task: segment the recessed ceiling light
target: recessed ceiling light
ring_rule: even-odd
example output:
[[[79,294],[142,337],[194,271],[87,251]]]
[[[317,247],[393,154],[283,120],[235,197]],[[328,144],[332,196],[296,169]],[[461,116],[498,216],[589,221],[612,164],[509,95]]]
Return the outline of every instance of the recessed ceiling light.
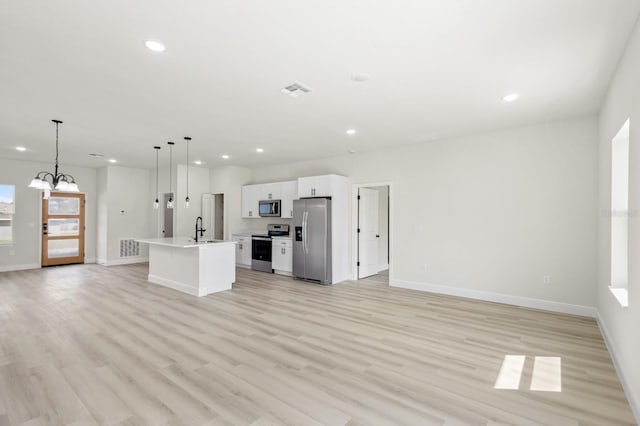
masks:
[[[356,131],[355,129],[350,129],[346,130],[346,133],[349,135],[353,135],[357,132]]]
[[[229,156],[230,155],[225,154],[221,155],[221,158],[224,159],[228,159],[231,157]]]
[[[27,150],[25,147],[19,146],[15,148],[18,152],[19,151],[23,152]]]
[[[161,43],[157,41],[151,40],[149,40],[145,42],[145,46],[149,49],[155,52],[162,52],[165,50],[165,46]]]
[[[351,79],[356,82],[364,82],[370,79],[369,75],[362,73],[358,73],[353,75],[352,75]]]
[[[353,149],[349,149],[348,152],[349,154],[353,154],[357,151]]]
[[[194,164],[198,165],[202,165],[203,164],[202,161],[198,160],[194,161]]]
[[[117,160],[115,159],[109,159],[108,161],[111,163],[117,163]]]
[[[502,100],[506,102],[511,102],[516,100],[519,96],[517,93],[511,93],[513,94],[509,94],[503,97]]]
[[[256,152],[259,153],[263,153],[264,151],[264,149],[262,148],[256,148]]]

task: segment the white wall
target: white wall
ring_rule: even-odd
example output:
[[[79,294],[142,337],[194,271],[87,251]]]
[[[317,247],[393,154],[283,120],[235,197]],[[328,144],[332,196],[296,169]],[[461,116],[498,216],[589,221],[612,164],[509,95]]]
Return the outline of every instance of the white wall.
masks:
[[[177,165],[177,196],[175,212],[174,236],[181,237],[191,237],[195,236],[195,222],[197,217],[202,215],[202,193],[209,193],[210,183],[210,172],[208,168],[196,167],[189,167],[189,185],[190,205],[189,209],[185,208],[185,200],[187,193],[187,165]]]
[[[0,158],[0,184],[15,185],[15,191],[14,244],[10,246],[0,246],[0,270],[9,270],[39,267],[41,256],[40,250],[41,230],[41,192],[27,187],[37,172],[53,169],[54,164],[4,159]],[[81,191],[86,193],[85,224],[85,258],[87,262],[95,262],[96,250],[96,169],[67,166],[62,164],[60,171],[74,176]]]
[[[595,306],[597,197],[597,121],[594,117],[562,121],[386,150],[253,169],[253,183],[292,179],[301,176],[335,173],[349,176],[352,183],[392,182],[392,280],[396,283],[435,284],[455,289],[465,289],[591,307]],[[551,284],[543,284],[544,275],[550,276]]]
[[[107,264],[108,233],[108,167],[103,167],[97,170],[96,196],[97,200],[97,226],[96,249],[96,262],[100,264]]]
[[[379,251],[378,255],[380,268],[382,269],[388,267],[387,258],[388,260],[388,252],[389,236],[388,231],[389,225],[388,221],[389,219],[388,215],[389,201],[389,186],[383,186],[375,188],[379,194],[378,201],[379,199],[379,213],[378,211],[379,227],[378,234],[380,235],[379,244]]]
[[[108,192],[109,196],[108,209],[108,263],[113,263],[119,260],[119,245],[121,239],[140,238],[149,238],[148,221],[153,208],[148,191],[149,185],[149,177],[148,170],[115,166],[108,166]],[[141,245],[141,258],[146,258],[148,254],[146,245]]]
[[[216,194],[224,194],[224,239],[231,239],[231,233],[252,229],[257,229],[264,221],[264,219],[241,219],[241,186],[251,183],[252,175],[250,169],[240,167],[226,166],[225,167],[215,168],[210,170],[210,192]],[[266,230],[266,225],[262,228]]]
[[[146,238],[150,236],[150,218],[153,213],[152,196],[149,191],[150,185],[150,176],[148,170],[116,166],[108,166],[98,170],[99,218],[101,227],[98,248],[99,253],[98,262],[102,264],[111,265],[144,261],[148,256],[147,245],[141,245],[141,252],[139,257],[119,258],[120,239]]]
[[[640,420],[640,371],[637,367],[637,363],[640,358],[640,340],[638,336],[637,327],[640,322],[640,300],[636,297],[640,291],[640,223],[638,217],[640,210],[640,87],[638,83],[640,72],[640,25],[637,24],[612,82],[600,115],[599,150],[600,167],[599,180],[599,213],[598,266],[597,302],[601,323],[616,363],[636,418]],[[611,140],[629,117],[630,119],[630,134],[628,246],[628,280],[629,302],[628,308],[621,307],[608,289],[611,277],[611,238],[610,215],[611,189]]]

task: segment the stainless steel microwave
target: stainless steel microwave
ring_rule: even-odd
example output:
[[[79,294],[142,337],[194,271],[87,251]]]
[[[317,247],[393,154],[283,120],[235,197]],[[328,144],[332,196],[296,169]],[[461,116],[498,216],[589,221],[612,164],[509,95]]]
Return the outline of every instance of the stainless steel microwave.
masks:
[[[281,217],[281,200],[260,200],[259,203],[259,217]]]

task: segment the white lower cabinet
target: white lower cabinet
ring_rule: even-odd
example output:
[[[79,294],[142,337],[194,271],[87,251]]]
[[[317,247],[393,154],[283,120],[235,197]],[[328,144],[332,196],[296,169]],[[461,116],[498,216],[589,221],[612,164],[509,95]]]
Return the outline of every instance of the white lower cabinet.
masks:
[[[293,251],[292,240],[288,239],[278,239],[274,238],[272,242],[272,267],[276,273],[279,273],[289,275],[292,273],[293,258]]]
[[[250,236],[244,236],[232,235],[232,239],[237,243],[235,248],[236,252],[236,265],[246,267],[251,267],[251,261],[252,241]]]

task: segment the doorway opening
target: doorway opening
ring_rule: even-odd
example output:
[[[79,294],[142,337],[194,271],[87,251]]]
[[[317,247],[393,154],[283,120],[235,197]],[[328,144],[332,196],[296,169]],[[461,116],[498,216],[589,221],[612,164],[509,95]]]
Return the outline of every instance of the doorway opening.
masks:
[[[212,194],[206,193],[202,195],[202,210],[201,215],[203,219],[203,227],[205,228],[204,235],[206,239],[211,239],[224,240],[224,194]]]
[[[163,202],[162,206],[163,215],[162,236],[166,238],[173,237],[174,219],[174,208],[167,207],[168,203],[170,199],[174,199],[174,193],[165,193],[163,197],[164,202]]]
[[[389,279],[389,271],[391,263],[391,184],[361,184],[356,186],[356,201],[355,234],[355,278],[359,280],[367,278],[379,280],[388,283]]]
[[[85,249],[85,194],[75,193],[51,192],[48,198],[42,198],[42,229],[41,266],[48,266],[84,263]]]

